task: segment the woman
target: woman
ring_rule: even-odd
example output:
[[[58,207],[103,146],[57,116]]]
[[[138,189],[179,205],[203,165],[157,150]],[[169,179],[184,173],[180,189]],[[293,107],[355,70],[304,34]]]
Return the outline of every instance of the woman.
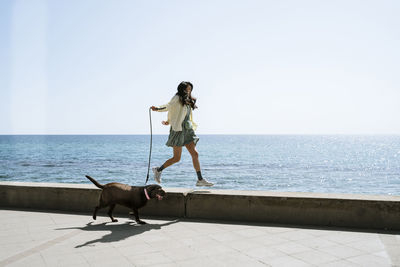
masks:
[[[164,112],[168,110],[168,117],[167,121],[162,121],[162,124],[167,125],[171,125],[170,132],[166,145],[173,148],[173,157],[169,159],[161,166],[152,168],[156,182],[161,184],[161,174],[164,169],[180,161],[183,146],[185,146],[189,152],[192,158],[194,168],[196,171],[198,179],[196,185],[197,186],[213,186],[213,182],[212,184],[202,177],[198,155],[196,148],[196,145],[199,139],[195,134],[196,126],[192,119],[192,110],[198,107],[195,105],[196,99],[191,96],[191,94],[193,87],[192,83],[188,82],[181,82],[178,86],[176,95],[171,100],[168,104],[158,107],[153,106],[150,108],[154,111]]]

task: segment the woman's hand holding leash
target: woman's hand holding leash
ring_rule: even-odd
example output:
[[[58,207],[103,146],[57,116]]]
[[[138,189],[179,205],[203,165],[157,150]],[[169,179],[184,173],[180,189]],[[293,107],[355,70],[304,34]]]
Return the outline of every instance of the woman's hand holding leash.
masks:
[[[152,106],[149,108],[153,111],[156,111],[164,109],[165,108],[158,108],[154,106]],[[169,125],[169,122],[167,121],[162,121],[162,124],[165,125]]]
[[[160,108],[154,107],[156,106],[151,106],[150,109],[154,111],[162,110],[166,108],[164,107]]]

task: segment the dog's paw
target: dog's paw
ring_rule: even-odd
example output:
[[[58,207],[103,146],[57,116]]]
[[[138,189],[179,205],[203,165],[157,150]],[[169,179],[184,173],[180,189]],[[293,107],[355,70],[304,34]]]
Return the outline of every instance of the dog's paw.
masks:
[[[93,220],[96,220],[96,216],[93,216]]]
[[[140,220],[136,222],[139,224],[148,224],[144,221]]]
[[[118,222],[118,220],[116,219],[112,219],[112,222]]]

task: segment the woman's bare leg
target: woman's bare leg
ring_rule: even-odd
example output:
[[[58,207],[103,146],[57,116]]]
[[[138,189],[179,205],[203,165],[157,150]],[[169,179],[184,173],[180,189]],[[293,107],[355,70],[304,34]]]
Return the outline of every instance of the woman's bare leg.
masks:
[[[198,180],[196,183],[196,186],[213,186],[213,183],[209,182],[205,179],[202,176],[200,168],[199,158],[199,154],[196,149],[196,146],[194,142],[189,143],[191,144],[185,145],[192,157],[193,166],[196,171]]]
[[[163,165],[163,167],[164,169],[180,161],[182,152],[182,147],[174,146],[173,149],[173,157],[167,160]]]
[[[194,142],[190,142],[192,143],[185,145],[185,146],[189,152],[192,158],[193,166],[196,171],[196,172],[200,171],[199,155],[196,149]]]

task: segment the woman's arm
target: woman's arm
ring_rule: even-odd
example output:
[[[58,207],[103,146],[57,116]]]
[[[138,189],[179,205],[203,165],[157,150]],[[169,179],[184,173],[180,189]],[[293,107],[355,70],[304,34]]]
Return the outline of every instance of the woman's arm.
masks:
[[[156,106],[151,106],[152,111],[159,111],[160,112],[167,111],[165,106],[155,107]]]
[[[159,107],[153,106],[150,108],[154,111],[163,112],[169,111],[171,106],[178,100],[180,99],[176,96],[174,96],[170,101],[170,102],[164,105],[159,106]]]

